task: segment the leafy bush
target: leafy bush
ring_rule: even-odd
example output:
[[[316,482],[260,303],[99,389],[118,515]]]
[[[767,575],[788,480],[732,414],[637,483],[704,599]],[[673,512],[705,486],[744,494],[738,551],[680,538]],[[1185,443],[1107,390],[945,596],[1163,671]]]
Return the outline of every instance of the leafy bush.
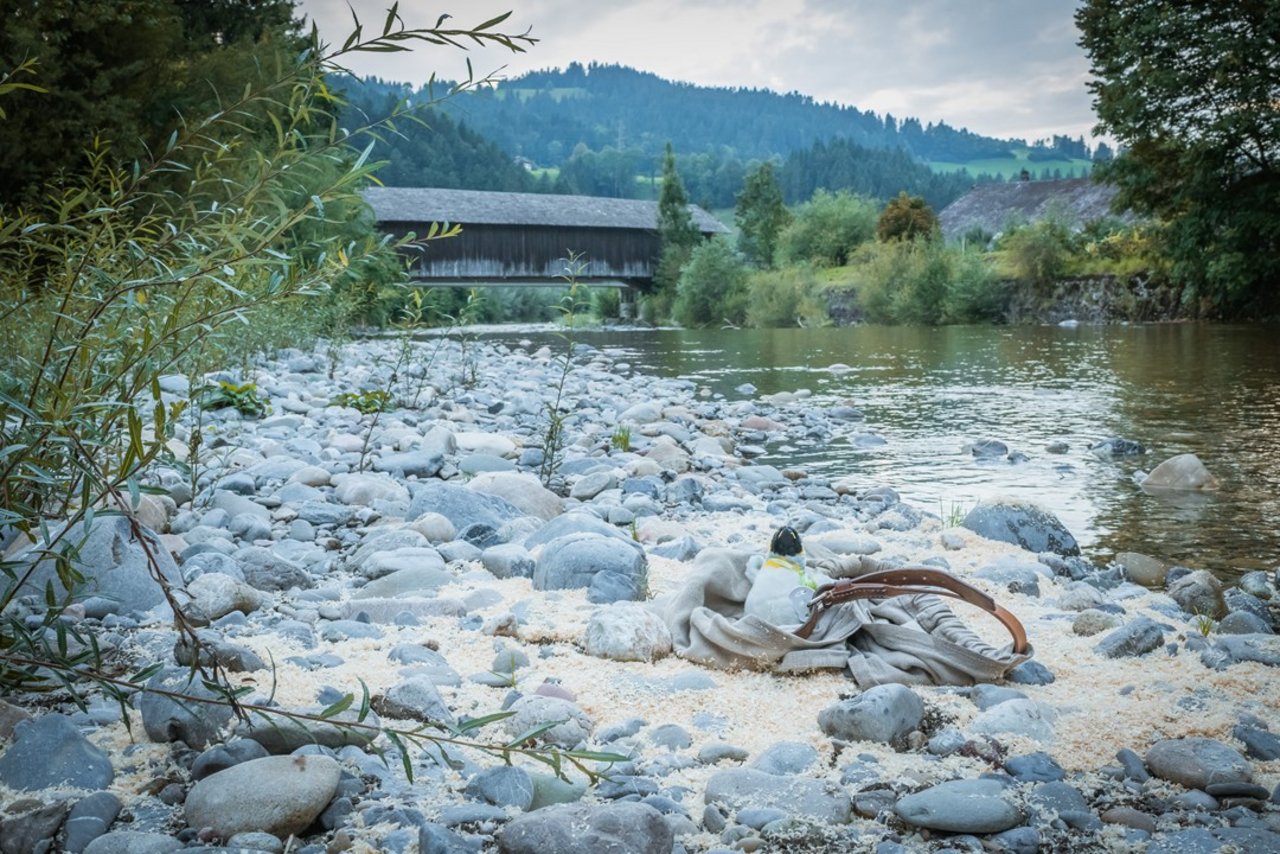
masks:
[[[810,200],[796,208],[792,223],[784,228],[779,237],[779,253],[784,261],[793,263],[808,262],[821,266],[839,266],[846,263],[856,248],[874,237],[878,214],[878,206],[873,199],[843,191],[832,193],[819,189]]]
[[[937,216],[921,196],[909,196],[903,190],[896,198],[887,203],[877,223],[876,236],[880,241],[907,240],[935,237],[939,230],[939,222]]]
[[[619,318],[621,309],[621,289],[609,287],[609,288],[594,288],[591,295],[592,311],[598,319],[603,320]]]
[[[740,324],[746,315],[746,290],[747,270],[726,238],[717,237],[696,247],[677,285],[676,299],[673,309],[674,318],[683,325],[691,327],[707,326],[721,323]]]
[[[1043,288],[1066,271],[1072,254],[1072,235],[1062,221],[1054,217],[1046,217],[1032,224],[1015,230],[1000,241],[1000,248],[1003,252],[1007,271],[1015,278]]]
[[[997,280],[989,263],[980,255],[935,240],[871,244],[860,251],[851,267],[855,274],[859,303],[867,319],[873,322],[894,323],[934,324],[998,319],[1003,307]]]
[[[347,392],[337,395],[329,401],[331,405],[354,408],[363,414],[370,414],[384,412],[392,402],[394,396],[386,390],[379,389],[356,392]]]
[[[240,384],[224,381],[220,381],[215,385],[206,386],[200,393],[200,404],[208,409],[235,408],[240,414],[250,417],[259,417],[270,413],[271,409],[270,404],[260,396],[255,383],[251,382]]]
[[[747,282],[747,308],[746,321],[749,326],[760,328],[772,328],[821,325],[830,321],[822,299],[820,286],[811,266],[802,264],[771,271],[758,271],[751,274]]]

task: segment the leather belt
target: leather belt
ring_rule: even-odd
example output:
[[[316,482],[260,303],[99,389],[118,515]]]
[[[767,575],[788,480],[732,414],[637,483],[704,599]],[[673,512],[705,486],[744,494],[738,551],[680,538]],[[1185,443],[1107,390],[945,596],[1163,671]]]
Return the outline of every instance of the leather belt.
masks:
[[[1023,655],[1029,647],[1024,627],[1014,615],[999,605],[988,595],[946,572],[919,566],[874,572],[854,578],[842,579],[818,589],[809,603],[810,613],[807,621],[792,633],[808,640],[823,612],[839,603],[861,599],[881,599],[907,595],[929,594],[959,599],[990,613],[1003,624],[1013,638],[1012,652]]]

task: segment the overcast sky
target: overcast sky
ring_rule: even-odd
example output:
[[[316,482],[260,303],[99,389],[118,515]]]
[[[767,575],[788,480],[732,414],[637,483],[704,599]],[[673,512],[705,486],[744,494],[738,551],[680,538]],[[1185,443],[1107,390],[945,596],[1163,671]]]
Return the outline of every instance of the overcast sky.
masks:
[[[442,9],[455,15],[449,25],[474,25],[505,11],[513,11],[504,28],[519,32],[529,29],[539,42],[522,55],[494,48],[468,51],[478,75],[505,66],[504,75],[591,61],[624,64],[674,80],[708,85],[759,87],[802,94],[877,112],[944,122],[990,136],[1036,139],[1055,134],[1089,137],[1095,120],[1085,86],[1088,68],[1073,21],[1076,0],[690,0],[469,0],[442,5],[403,0],[400,14],[409,26],[431,26]],[[423,83],[433,71],[446,79],[465,75],[464,56],[456,50],[422,47],[412,53],[371,55],[352,64],[354,71],[412,83]],[[326,42],[341,42],[351,28],[347,0],[301,0],[300,10],[317,23]],[[380,27],[390,3],[384,0],[349,0],[366,28]]]

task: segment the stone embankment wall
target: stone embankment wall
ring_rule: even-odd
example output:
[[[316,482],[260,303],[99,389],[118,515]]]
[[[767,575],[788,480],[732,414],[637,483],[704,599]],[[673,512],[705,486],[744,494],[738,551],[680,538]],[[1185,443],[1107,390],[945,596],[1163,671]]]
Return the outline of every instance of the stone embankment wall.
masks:
[[[1190,319],[1195,314],[1181,303],[1181,290],[1165,284],[1153,284],[1145,277],[1118,278],[1113,276],[1062,279],[1058,281],[1047,291],[1009,282],[1006,321],[1011,324],[1040,324],[1076,320],[1083,323],[1154,322]]]

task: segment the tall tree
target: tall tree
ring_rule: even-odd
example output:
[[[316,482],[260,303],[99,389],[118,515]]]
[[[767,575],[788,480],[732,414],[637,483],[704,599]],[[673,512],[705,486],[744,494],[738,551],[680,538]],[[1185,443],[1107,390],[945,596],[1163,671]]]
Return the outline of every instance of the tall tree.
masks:
[[[771,161],[765,161],[748,173],[745,179],[742,192],[738,195],[735,213],[735,221],[739,229],[738,248],[750,259],[761,266],[768,268],[773,267],[779,234],[792,219],[783,201],[782,190]]]
[[[1090,84],[1102,131],[1113,134],[1125,148],[1110,164],[1100,164],[1097,171],[1120,188],[1116,202],[1167,222],[1167,244],[1176,272],[1200,298],[1212,301],[1224,314],[1255,311],[1261,298],[1275,298],[1275,285],[1280,279],[1280,69],[1280,0],[1199,0],[1171,4],[1157,0],[1088,0],[1075,14],[1094,79]]]
[[[694,224],[685,188],[678,172],[672,147],[668,141],[665,151],[662,170],[662,184],[658,204],[658,230],[661,237],[664,250],[670,247],[679,247],[690,248],[698,242],[699,232]]]

